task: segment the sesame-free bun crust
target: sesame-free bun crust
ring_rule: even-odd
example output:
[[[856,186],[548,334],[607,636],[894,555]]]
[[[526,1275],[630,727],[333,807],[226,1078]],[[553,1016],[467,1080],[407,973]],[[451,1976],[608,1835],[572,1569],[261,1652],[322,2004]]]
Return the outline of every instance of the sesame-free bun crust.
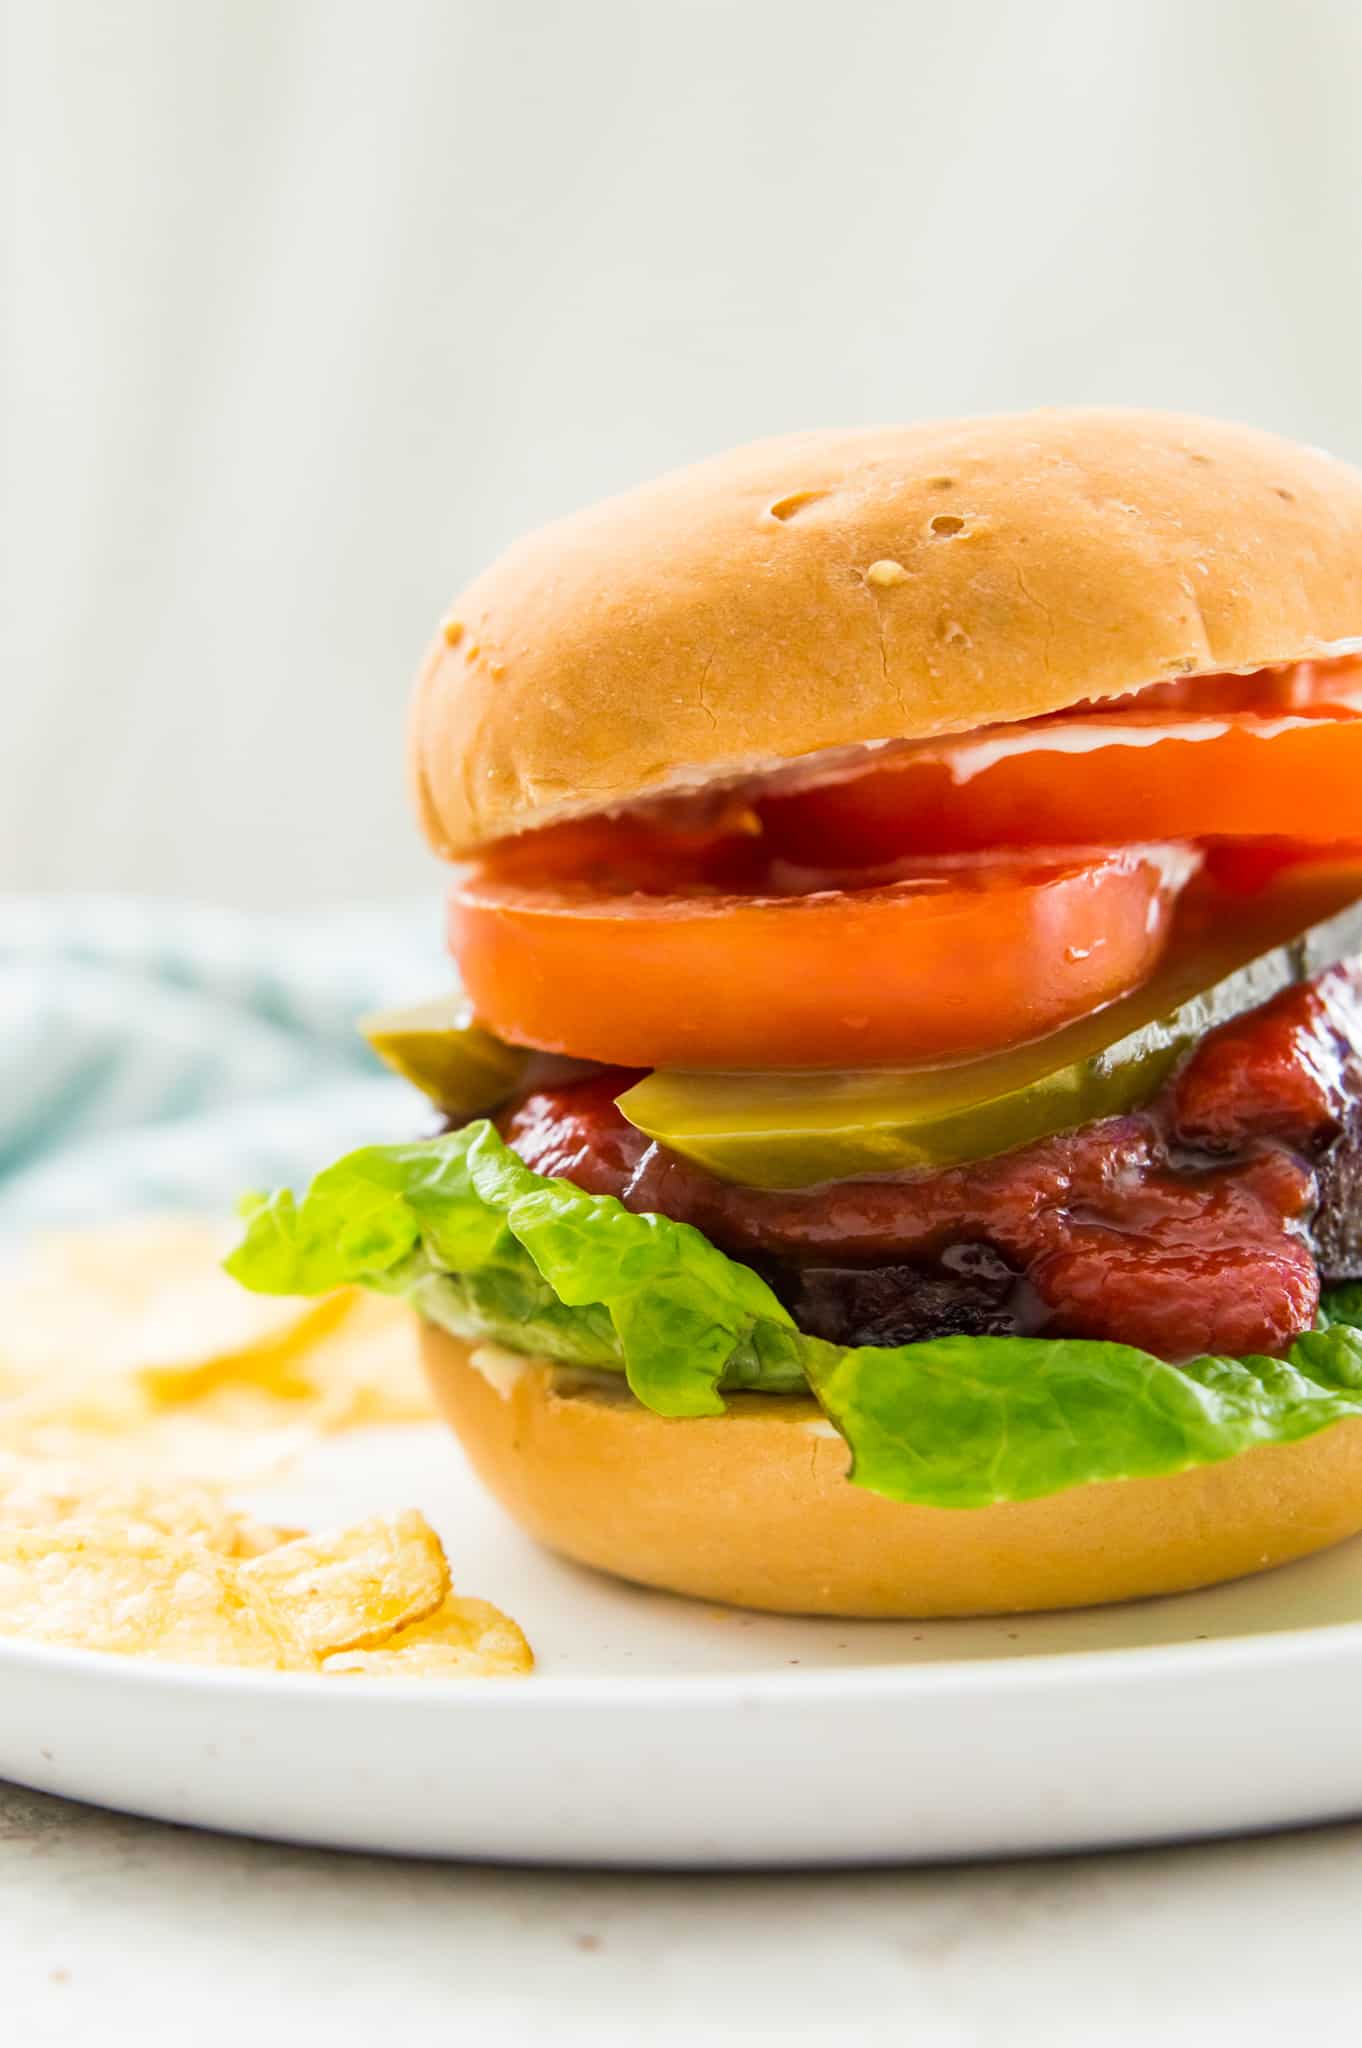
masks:
[[[419,679],[410,728],[411,779],[425,830],[439,853],[453,856],[549,821],[753,772],[826,749],[934,734],[1035,715],[1186,673],[1243,670],[1320,655],[1362,631],[1362,476],[1336,460],[1263,432],[1194,417],[1079,409],[791,436],[747,446],[586,510],[517,542],[450,609]]]
[[[1342,1421],[1297,1445],[1261,1447],[1226,1462],[1164,1478],[1105,1482],[1022,1503],[966,1511],[900,1505],[847,1483],[848,1452],[810,1400],[787,1397],[734,1397],[724,1418],[668,1422],[640,1406],[622,1386],[472,1347],[427,1323],[422,1344],[434,1394],[486,1486],[534,1537],[568,1557],[636,1582],[712,1601],[765,1610],[853,1617],[934,1617],[1077,1607],[1208,1586],[1308,1555],[1362,1529],[1362,1422]]]

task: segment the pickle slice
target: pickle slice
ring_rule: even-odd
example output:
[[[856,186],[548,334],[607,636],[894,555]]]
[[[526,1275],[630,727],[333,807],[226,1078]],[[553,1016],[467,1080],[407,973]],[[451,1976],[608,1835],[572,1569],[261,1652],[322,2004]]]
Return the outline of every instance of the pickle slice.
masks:
[[[835,1179],[916,1169],[939,1169],[985,1157],[1135,1106],[1153,1095],[1187,1051],[1211,1029],[1362,949],[1362,873],[1353,867],[1311,872],[1247,904],[1229,898],[1211,902],[1189,917],[1161,967],[1140,990],[1038,1042],[953,1066],[825,1072],[654,1072],[618,1098],[621,1112],[646,1135],[726,1179],[761,1188],[800,1188]]]
[[[456,994],[414,1006],[372,1013],[359,1021],[359,1029],[380,1059],[416,1086],[450,1116],[474,1116],[498,1106],[515,1091],[531,1055],[523,1049],[508,1045],[475,1023],[468,1001]]]

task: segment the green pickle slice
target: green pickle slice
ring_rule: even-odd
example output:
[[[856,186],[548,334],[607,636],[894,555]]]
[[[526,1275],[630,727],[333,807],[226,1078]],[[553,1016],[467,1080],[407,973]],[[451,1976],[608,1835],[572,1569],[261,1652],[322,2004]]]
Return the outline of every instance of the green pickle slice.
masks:
[[[475,1022],[470,1007],[462,996],[452,995],[417,1005],[373,1013],[361,1019],[358,1027],[378,1057],[452,1115],[474,1116],[497,1107],[515,1091],[531,1055],[526,1050],[508,1045]]]
[[[1362,949],[1362,907],[1358,869],[1312,873],[1247,903],[1224,899],[1190,919],[1151,980],[1127,997],[1039,1041],[984,1058],[948,1066],[830,1072],[654,1072],[618,1098],[621,1112],[646,1135],[724,1178],[759,1188],[790,1189],[857,1175],[944,1168],[995,1155],[1092,1120],[1130,1110],[1153,1095],[1192,1046],[1211,1029]]]

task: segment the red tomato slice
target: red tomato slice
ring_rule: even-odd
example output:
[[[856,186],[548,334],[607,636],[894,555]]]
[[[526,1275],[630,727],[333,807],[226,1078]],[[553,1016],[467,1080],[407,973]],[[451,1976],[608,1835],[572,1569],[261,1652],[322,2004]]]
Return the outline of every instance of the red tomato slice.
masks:
[[[1354,655],[1319,661],[1308,661],[1245,673],[1199,674],[1148,685],[1124,696],[1073,706],[1073,710],[1104,712],[1176,708],[1191,713],[1252,712],[1264,717],[1307,708],[1357,710],[1362,689],[1362,663]]]
[[[910,876],[873,888],[778,897],[610,894],[584,884],[530,887],[474,869],[464,870],[451,896],[448,936],[464,985],[481,1020],[511,1042],[627,1067],[824,1068],[962,1057],[1037,1037],[1135,987],[1149,974],[1165,944],[1174,900],[1193,863],[1180,848],[1134,847],[1122,851],[1014,861],[967,858],[917,862]]]
[[[1362,716],[1291,714],[1275,719],[1242,713],[1188,718],[1141,711],[1001,727],[925,745],[845,781],[766,799],[761,809],[771,851],[794,859],[815,849],[820,860],[875,864],[916,852],[1227,837],[1276,838],[1321,844],[1362,840]]]
[[[659,816],[591,816],[544,827],[494,844],[481,857],[481,872],[498,880],[533,887],[584,884],[602,893],[667,895],[699,885],[742,892],[757,884],[767,865],[758,820],[749,803],[717,809],[711,821],[692,820],[677,806]]]

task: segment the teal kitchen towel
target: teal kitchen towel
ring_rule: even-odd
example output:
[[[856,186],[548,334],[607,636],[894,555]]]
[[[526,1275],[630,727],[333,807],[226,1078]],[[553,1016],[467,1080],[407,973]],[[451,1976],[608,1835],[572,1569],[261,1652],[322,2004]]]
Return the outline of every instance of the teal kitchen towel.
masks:
[[[0,1234],[96,1222],[129,1211],[172,1208],[228,1210],[242,1189],[301,1179],[351,1144],[408,1137],[431,1128],[431,1112],[408,1086],[387,1076],[354,1028],[365,1009],[438,993],[449,985],[450,967],[441,954],[438,907],[429,903],[310,915],[250,916],[220,909],[112,898],[0,898]]]

